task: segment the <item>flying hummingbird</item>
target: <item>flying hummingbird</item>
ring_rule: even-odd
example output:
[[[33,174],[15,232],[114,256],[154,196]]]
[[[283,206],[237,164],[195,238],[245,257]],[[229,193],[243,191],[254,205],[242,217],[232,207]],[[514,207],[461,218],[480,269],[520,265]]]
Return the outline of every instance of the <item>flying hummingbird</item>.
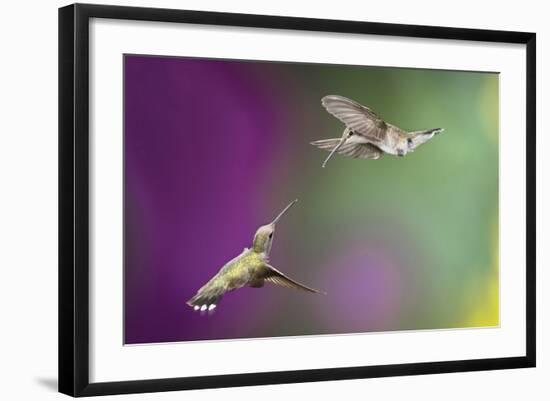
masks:
[[[428,141],[435,135],[445,131],[441,128],[408,132],[386,122],[369,108],[345,97],[336,95],[329,95],[322,98],[322,105],[333,115],[345,124],[345,128],[341,138],[318,140],[310,143],[320,148],[331,151],[322,165],[323,169],[335,152],[352,158],[377,159],[385,153],[392,155],[403,156],[413,151],[420,145]]]
[[[246,286],[260,288],[266,282],[290,288],[294,288],[314,293],[320,292],[293,280],[269,264],[269,255],[272,245],[276,225],[280,219],[298,200],[293,200],[271,223],[262,226],[256,231],[251,248],[245,248],[241,254],[225,264],[214,277],[209,280],[187,303],[195,310],[212,311],[225,293]]]

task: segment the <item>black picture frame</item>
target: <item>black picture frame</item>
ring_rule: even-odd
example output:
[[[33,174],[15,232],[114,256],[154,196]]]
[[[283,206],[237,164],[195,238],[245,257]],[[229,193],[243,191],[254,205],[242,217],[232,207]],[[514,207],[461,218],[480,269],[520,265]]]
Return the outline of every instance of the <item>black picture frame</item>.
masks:
[[[536,363],[535,247],[536,235],[535,165],[536,75],[536,35],[532,33],[379,23],[179,10],[98,5],[75,4],[59,8],[59,391],[72,396],[85,396],[241,386],[410,375],[534,367]],[[255,373],[113,382],[89,383],[89,189],[89,100],[89,23],[91,18],[172,22],[213,25],[395,36],[524,44],[526,48],[526,130],[527,134],[526,191],[527,208],[526,213],[526,352],[524,356],[513,357],[388,365]]]

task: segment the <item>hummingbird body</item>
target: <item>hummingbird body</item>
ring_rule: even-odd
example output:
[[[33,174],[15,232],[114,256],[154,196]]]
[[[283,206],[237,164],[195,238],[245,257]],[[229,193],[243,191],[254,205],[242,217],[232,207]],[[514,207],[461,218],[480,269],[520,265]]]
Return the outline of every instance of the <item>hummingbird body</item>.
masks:
[[[335,152],[352,158],[379,159],[384,153],[397,156],[404,156],[408,153],[412,152],[420,145],[426,142],[435,135],[443,131],[442,128],[408,132],[396,126],[386,122],[369,108],[342,96],[330,95],[322,98],[322,104],[328,112],[344,123],[346,127],[341,138],[335,138],[315,141],[311,143],[319,148],[332,151],[323,163],[323,168]]]
[[[251,248],[245,248],[242,253],[225,264],[214,277],[198,290],[197,294],[186,303],[197,311],[213,310],[226,292],[247,286],[258,288],[263,287],[266,281],[277,285],[304,290],[310,292],[318,293],[318,291],[292,280],[269,264],[269,255],[271,248],[276,224],[280,218],[296,201],[296,199],[286,207],[275,219],[272,223],[260,227],[256,232]]]

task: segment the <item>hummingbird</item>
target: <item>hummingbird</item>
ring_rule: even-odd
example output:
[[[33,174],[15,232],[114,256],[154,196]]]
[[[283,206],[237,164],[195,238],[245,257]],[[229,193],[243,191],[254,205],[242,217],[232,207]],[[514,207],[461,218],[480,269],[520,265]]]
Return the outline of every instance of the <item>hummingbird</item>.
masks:
[[[313,293],[321,293],[319,291],[304,285],[290,278],[269,264],[269,255],[272,245],[276,225],[281,218],[297,201],[297,199],[286,206],[271,223],[259,227],[255,233],[251,248],[245,248],[242,253],[225,264],[214,277],[213,277],[186,303],[196,311],[212,311],[226,292],[238,289],[247,286],[257,288],[263,287],[265,282],[285,287],[297,289]]]
[[[321,102],[328,112],[346,125],[341,138],[318,140],[310,143],[322,149],[330,150],[330,153],[322,164],[323,169],[331,157],[337,152],[342,155],[354,158],[371,159],[377,160],[385,153],[398,156],[404,156],[408,153],[413,152],[416,148],[445,130],[441,128],[408,132],[396,126],[386,122],[369,108],[343,96],[329,95],[322,98]]]

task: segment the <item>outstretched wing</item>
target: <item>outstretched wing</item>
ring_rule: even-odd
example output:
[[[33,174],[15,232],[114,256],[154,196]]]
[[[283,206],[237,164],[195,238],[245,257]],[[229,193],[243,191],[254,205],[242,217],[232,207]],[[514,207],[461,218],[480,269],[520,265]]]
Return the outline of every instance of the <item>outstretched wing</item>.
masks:
[[[373,159],[375,160],[381,157],[383,153],[378,147],[369,143],[354,143],[346,142],[337,151],[337,153],[348,157],[366,159]],[[332,151],[340,142],[340,138],[335,138],[331,139],[327,139],[314,141],[311,144],[328,151]]]
[[[304,285],[290,278],[270,265],[266,265],[267,270],[266,274],[264,278],[267,282],[289,288],[292,288],[314,293],[322,293],[317,290]]]
[[[371,141],[375,144],[385,141],[387,124],[375,113],[371,109],[345,97],[336,95],[329,95],[322,98],[322,104],[327,110],[331,114],[344,123],[351,131],[362,135]]]

